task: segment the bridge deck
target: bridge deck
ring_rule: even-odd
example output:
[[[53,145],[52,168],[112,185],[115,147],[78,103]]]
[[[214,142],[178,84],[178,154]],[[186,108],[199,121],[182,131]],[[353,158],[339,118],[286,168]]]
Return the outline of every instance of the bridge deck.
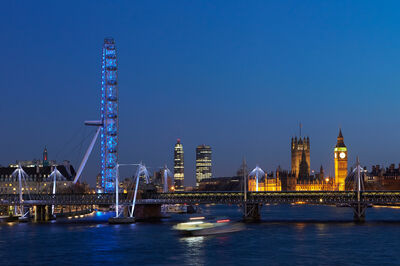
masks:
[[[299,202],[311,204],[324,204],[328,205],[343,204],[351,204],[357,201],[357,194],[353,191],[290,191],[286,192],[247,192],[247,203],[272,204],[287,204]],[[194,204],[243,204],[244,192],[216,192],[184,192],[143,194],[142,198],[137,200],[137,204],[175,204],[179,203]],[[23,205],[110,205],[115,204],[115,193],[101,193],[99,194],[23,194]],[[400,204],[400,191],[364,191],[360,201],[371,204]],[[17,205],[21,204],[18,194],[0,194],[0,205]],[[132,195],[121,193],[119,196],[119,203],[122,205],[132,205]]]

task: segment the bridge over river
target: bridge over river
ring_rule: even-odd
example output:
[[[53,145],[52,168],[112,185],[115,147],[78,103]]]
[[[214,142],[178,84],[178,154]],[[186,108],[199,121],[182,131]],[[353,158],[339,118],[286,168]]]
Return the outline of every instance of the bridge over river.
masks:
[[[136,175],[136,186],[127,193],[118,193],[119,166],[124,165],[117,165],[115,183],[115,193],[98,193],[70,194],[56,193],[54,180],[53,193],[45,194],[39,194],[23,193],[21,187],[21,181],[23,174],[23,170],[20,166],[15,172],[20,181],[19,194],[0,194],[0,206],[19,206],[20,214],[26,216],[24,208],[29,207],[29,213],[33,208],[36,215],[47,216],[48,210],[47,206],[51,206],[53,215],[55,206],[77,206],[81,205],[90,206],[96,205],[105,206],[115,206],[117,219],[120,214],[120,207],[124,208],[124,217],[129,213],[130,218],[156,216],[161,217],[161,204],[220,204],[239,205],[243,207],[244,219],[256,220],[260,218],[260,208],[266,204],[291,204],[295,203],[327,205],[332,205],[353,208],[355,220],[364,220],[366,207],[374,205],[400,205],[400,191],[366,191],[363,184],[364,178],[362,174],[363,170],[357,159],[357,166],[347,178],[350,190],[344,191],[295,191],[261,192],[247,191],[246,182],[242,191],[217,191],[169,192],[164,188],[164,193],[158,193],[153,189],[145,189],[139,193],[139,178],[143,173],[147,184],[149,184],[149,176],[146,168],[140,164]],[[164,169],[166,185],[168,169]],[[57,175],[55,170],[54,177]],[[135,209],[136,204],[139,208]]]
[[[365,211],[368,206],[377,205],[400,205],[400,191],[298,191],[276,192],[227,192],[209,191],[207,192],[185,192],[163,193],[154,193],[144,192],[136,201],[136,205],[147,205],[178,204],[218,204],[239,205],[244,207],[244,217],[254,219],[259,218],[261,206],[267,204],[291,204],[296,203],[309,204],[330,205],[354,208],[355,220],[363,220],[365,217]],[[19,194],[6,194],[0,195],[0,205],[13,206],[23,205],[26,206],[39,206],[54,205],[58,206],[85,205],[107,205],[111,206],[116,204],[116,193],[98,193],[96,194],[24,194],[21,202]],[[119,206],[133,206],[132,193],[119,193]]]

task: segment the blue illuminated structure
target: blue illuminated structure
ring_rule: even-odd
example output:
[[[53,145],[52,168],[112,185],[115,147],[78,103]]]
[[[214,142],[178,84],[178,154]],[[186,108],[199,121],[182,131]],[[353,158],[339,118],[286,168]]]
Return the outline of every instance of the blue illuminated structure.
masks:
[[[117,75],[117,58],[114,38],[105,38],[103,48],[102,71],[102,85],[101,108],[101,119],[103,123],[101,130],[101,184],[104,192],[114,192],[114,181],[116,174],[116,167],[118,160],[118,98]]]

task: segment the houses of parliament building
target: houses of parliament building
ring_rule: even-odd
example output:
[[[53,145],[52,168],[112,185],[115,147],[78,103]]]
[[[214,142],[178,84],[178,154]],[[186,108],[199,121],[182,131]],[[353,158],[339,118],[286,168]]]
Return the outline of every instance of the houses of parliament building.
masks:
[[[347,176],[348,167],[347,158],[347,150],[341,130],[339,130],[339,134],[337,138],[337,142],[334,148],[334,156],[335,176],[325,176],[323,167],[321,165],[319,172],[310,171],[310,156],[311,146],[309,137],[292,137],[291,142],[291,171],[282,171],[279,166],[275,173],[266,173],[264,180],[258,180],[258,191],[310,191],[345,190],[345,180]],[[248,182],[249,191],[255,191],[256,183],[254,179],[250,179]]]
[[[335,177],[325,177],[323,168],[321,165],[319,173],[311,173],[310,168],[310,141],[309,137],[305,137],[297,139],[297,137],[291,139],[291,170],[290,175],[288,178],[293,180],[286,183],[289,183],[289,189],[299,191],[322,190],[344,190],[345,186],[345,180],[347,176],[348,167],[347,160],[347,148],[344,143],[344,139],[340,128],[336,145],[334,149],[334,153]]]

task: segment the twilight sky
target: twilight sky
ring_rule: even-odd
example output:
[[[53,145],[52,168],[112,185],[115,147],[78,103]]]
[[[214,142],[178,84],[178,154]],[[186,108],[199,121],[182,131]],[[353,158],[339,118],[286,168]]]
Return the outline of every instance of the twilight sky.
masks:
[[[120,112],[120,163],[143,162],[154,171],[165,163],[173,169],[173,148],[177,138],[182,138],[185,154],[185,183],[191,186],[194,182],[195,146],[205,143],[213,147],[213,176],[232,176],[245,156],[251,168],[258,164],[268,172],[280,165],[285,169],[290,169],[290,138],[298,133],[299,121],[303,123],[303,133],[311,138],[311,169],[319,169],[321,164],[333,175],[333,151],[339,127],[343,130],[344,140],[349,149],[349,165],[353,164],[358,154],[363,165],[399,163],[400,150],[399,124],[400,82],[400,25],[398,1],[120,1],[4,1],[0,10],[0,24],[2,60],[0,71],[2,99],[0,106],[0,165],[7,165],[18,159],[27,160],[41,157],[42,148],[47,145],[50,159],[70,160],[77,169],[94,130],[83,126],[83,121],[100,117],[101,50],[104,37],[113,36],[118,48]],[[99,142],[96,147],[83,174],[83,180],[93,184],[99,169]],[[124,169],[124,176],[134,171]]]

